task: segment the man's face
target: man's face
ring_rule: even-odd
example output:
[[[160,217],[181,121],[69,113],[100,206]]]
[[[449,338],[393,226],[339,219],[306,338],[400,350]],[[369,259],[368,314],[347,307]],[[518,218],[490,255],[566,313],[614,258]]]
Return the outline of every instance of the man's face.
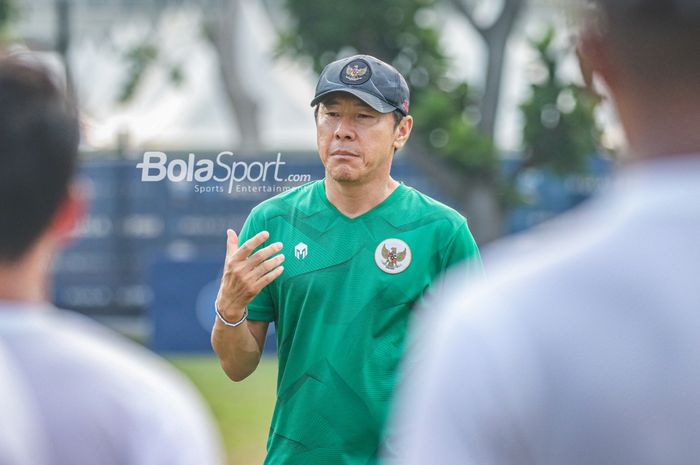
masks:
[[[396,128],[392,113],[380,113],[350,94],[340,92],[332,94],[320,103],[317,119],[317,144],[321,160],[326,169],[327,175],[337,182],[360,183],[384,175],[388,176],[392,157],[395,150],[403,146],[410,135],[412,121],[409,115]]]

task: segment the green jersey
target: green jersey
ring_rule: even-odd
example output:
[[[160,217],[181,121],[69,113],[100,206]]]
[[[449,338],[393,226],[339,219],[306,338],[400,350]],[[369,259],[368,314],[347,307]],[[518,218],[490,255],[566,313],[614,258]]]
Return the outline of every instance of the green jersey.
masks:
[[[438,276],[449,267],[464,260],[472,260],[480,267],[479,252],[464,218],[459,213],[403,184],[399,185],[382,203],[359,217],[348,218],[327,200],[323,179],[299,187],[267,200],[253,209],[240,234],[240,244],[262,230],[270,231],[268,243],[282,242],[286,258],[282,275],[264,289],[249,306],[249,319],[275,322],[279,360],[276,404],[267,445],[266,465],[372,464],[377,462],[381,435],[389,409],[412,307]]]

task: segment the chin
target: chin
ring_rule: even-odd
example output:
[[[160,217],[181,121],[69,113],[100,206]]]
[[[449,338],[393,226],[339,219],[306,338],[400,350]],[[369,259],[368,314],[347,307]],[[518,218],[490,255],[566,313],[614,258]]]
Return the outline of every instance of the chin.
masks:
[[[357,173],[351,170],[341,167],[341,168],[329,171],[330,176],[334,181],[344,183],[349,183],[359,181],[360,177]]]

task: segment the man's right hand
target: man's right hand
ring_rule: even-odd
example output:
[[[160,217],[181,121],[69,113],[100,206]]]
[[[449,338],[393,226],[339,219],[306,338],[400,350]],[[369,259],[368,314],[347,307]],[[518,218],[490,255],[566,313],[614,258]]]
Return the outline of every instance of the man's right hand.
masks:
[[[233,230],[227,229],[227,249],[223,275],[216,303],[217,307],[227,321],[239,321],[243,316],[244,308],[255,298],[264,287],[280,276],[284,269],[281,265],[285,258],[283,254],[279,254],[271,258],[270,257],[282,249],[282,243],[277,242],[261,249],[251,255],[254,250],[268,239],[269,234],[266,230],[258,233],[239,247],[237,234]]]

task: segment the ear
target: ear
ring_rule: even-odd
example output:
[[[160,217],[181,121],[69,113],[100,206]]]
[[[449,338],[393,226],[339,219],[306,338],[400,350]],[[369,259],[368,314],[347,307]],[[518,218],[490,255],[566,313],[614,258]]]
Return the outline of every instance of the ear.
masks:
[[[413,121],[412,116],[408,115],[403,118],[396,129],[395,134],[396,134],[393,145],[395,150],[399,150],[405,145],[409,138],[412,130],[413,125]]]
[[[579,37],[576,50],[580,68],[586,86],[595,93],[594,84],[594,76],[599,76],[608,87],[614,87],[617,81],[615,69],[610,53],[609,48],[605,45],[605,40],[601,32],[597,31],[592,28],[587,28]]]
[[[46,234],[50,236],[61,246],[65,246],[72,238],[72,234],[85,214],[86,206],[86,202],[76,185],[72,186],[56,212],[47,230]]]

